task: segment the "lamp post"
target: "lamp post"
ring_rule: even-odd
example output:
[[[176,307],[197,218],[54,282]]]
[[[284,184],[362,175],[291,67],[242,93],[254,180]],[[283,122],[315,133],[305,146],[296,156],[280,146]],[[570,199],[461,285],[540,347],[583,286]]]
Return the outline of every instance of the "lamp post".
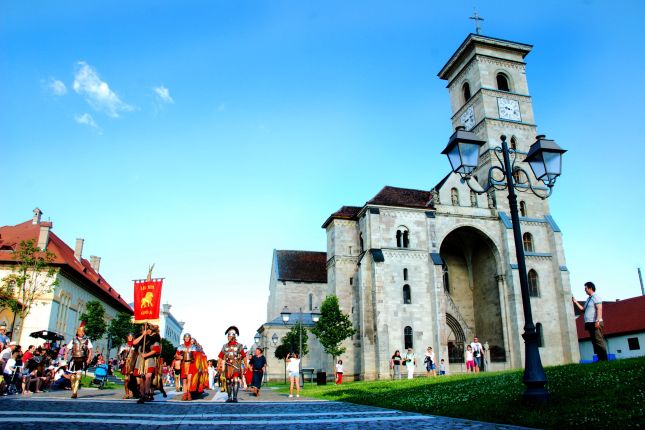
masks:
[[[539,335],[533,322],[524,252],[517,203],[516,188],[526,188],[543,200],[551,195],[556,179],[561,173],[561,162],[562,154],[567,151],[561,148],[552,140],[545,139],[544,135],[536,136],[536,142],[532,144],[524,161],[528,162],[536,178],[544,183],[548,189],[545,194],[532,185],[528,172],[516,164],[518,152],[509,149],[504,135],[500,136],[501,145],[492,149],[500,164],[490,167],[485,187],[478,189],[473,188],[470,182],[474,171],[479,165],[479,150],[486,142],[479,139],[473,132],[467,131],[460,125],[450,138],[448,144],[442,153],[448,156],[453,172],[459,173],[471,190],[478,194],[483,194],[492,189],[507,189],[511,216],[525,322],[522,336],[525,341],[525,368],[523,381],[526,386],[524,396],[525,400],[542,402],[547,400],[549,395],[546,385],[546,376],[541,362],[538,345]],[[495,178],[495,173],[503,175],[501,179]],[[522,174],[525,180],[521,181]]]

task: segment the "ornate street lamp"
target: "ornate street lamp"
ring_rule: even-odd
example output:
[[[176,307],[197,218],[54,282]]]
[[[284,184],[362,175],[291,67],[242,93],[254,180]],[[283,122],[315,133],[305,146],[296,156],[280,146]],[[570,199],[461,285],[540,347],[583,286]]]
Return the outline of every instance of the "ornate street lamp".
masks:
[[[286,325],[290,318],[291,313],[288,311],[288,307],[286,306],[285,306],[282,311],[280,315],[281,315],[283,323],[284,324]]]
[[[276,333],[274,333],[271,339],[274,346],[276,346],[279,339]]]
[[[509,149],[504,135],[500,136],[501,145],[492,149],[500,164],[490,167],[486,181],[486,186],[481,189],[475,189],[471,184],[472,174],[479,164],[479,150],[486,142],[480,139],[472,132],[465,131],[464,126],[459,126],[450,138],[448,144],[442,153],[448,156],[453,172],[459,173],[471,190],[478,194],[485,194],[492,188],[498,189],[507,188],[512,223],[525,321],[523,337],[525,341],[525,368],[523,381],[526,386],[523,398],[533,401],[547,401],[549,394],[546,386],[546,378],[539,354],[539,336],[533,322],[528,286],[528,280],[515,189],[530,190],[542,200],[550,196],[557,177],[561,174],[561,157],[565,151],[552,140],[545,139],[544,135],[538,135],[535,143],[531,145],[528,155],[524,161],[528,162],[536,178],[547,186],[548,190],[545,194],[542,188],[533,187],[528,172],[516,164],[518,152]]]
[[[319,321],[321,314],[318,308],[319,307],[315,307],[311,313],[312,319],[313,322],[316,323]]]

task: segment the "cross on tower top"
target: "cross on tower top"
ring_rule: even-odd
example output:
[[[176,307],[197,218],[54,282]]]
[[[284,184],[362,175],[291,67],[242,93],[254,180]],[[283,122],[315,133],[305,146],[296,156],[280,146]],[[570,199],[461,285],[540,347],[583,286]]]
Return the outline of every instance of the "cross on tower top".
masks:
[[[478,11],[474,10],[473,16],[469,17],[469,19],[475,20],[476,24],[476,34],[480,35],[479,34],[481,33],[481,29],[480,22],[484,20],[484,18],[480,17],[477,12]]]

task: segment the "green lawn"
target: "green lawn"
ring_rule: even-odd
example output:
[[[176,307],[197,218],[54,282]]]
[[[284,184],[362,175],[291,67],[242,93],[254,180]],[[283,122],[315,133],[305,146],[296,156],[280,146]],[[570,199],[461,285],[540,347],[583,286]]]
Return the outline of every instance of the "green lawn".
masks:
[[[488,372],[475,375],[456,375],[396,381],[380,381],[345,383],[341,386],[306,384],[302,394],[306,396],[430,414],[548,429],[594,428],[645,428],[645,357],[584,365],[575,364],[545,368],[551,395],[549,402],[541,407],[522,403],[523,371]],[[280,391],[289,391],[281,387]]]

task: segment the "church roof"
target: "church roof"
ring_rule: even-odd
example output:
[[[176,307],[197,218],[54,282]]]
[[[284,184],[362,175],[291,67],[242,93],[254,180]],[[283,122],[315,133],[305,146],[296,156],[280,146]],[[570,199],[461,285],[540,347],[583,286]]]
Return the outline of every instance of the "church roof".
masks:
[[[355,220],[357,215],[361,211],[362,207],[352,206],[342,206],[339,210],[330,215],[327,220],[323,223],[322,228],[326,228],[327,225],[334,219],[342,219]]]
[[[327,283],[327,254],[324,252],[281,250],[275,250],[276,268],[276,276],[279,281],[289,281],[318,283]]]
[[[430,203],[431,195],[430,191],[392,187],[390,186],[385,186],[377,195],[366,203],[370,204],[388,206],[408,207],[415,208],[427,208],[431,207]]]
[[[642,311],[645,309],[645,296],[639,296],[627,299],[611,302],[602,301],[602,311],[604,326],[604,334],[608,337],[641,332],[645,332],[645,312]],[[576,319],[576,327],[579,340],[585,340],[589,339],[589,335],[584,326],[584,318],[581,316]]]
[[[90,291],[120,311],[132,314],[132,310],[117,291],[97,272],[93,269],[89,261],[83,258],[79,261],[74,254],[74,250],[50,230],[47,250],[55,254],[52,264],[71,271],[77,275],[84,281],[84,285]],[[18,261],[13,258],[12,251],[16,249],[21,241],[33,240],[37,245],[41,226],[53,227],[51,222],[44,222],[34,223],[30,220],[14,226],[6,226],[0,227],[0,264],[5,263],[13,264]]]

